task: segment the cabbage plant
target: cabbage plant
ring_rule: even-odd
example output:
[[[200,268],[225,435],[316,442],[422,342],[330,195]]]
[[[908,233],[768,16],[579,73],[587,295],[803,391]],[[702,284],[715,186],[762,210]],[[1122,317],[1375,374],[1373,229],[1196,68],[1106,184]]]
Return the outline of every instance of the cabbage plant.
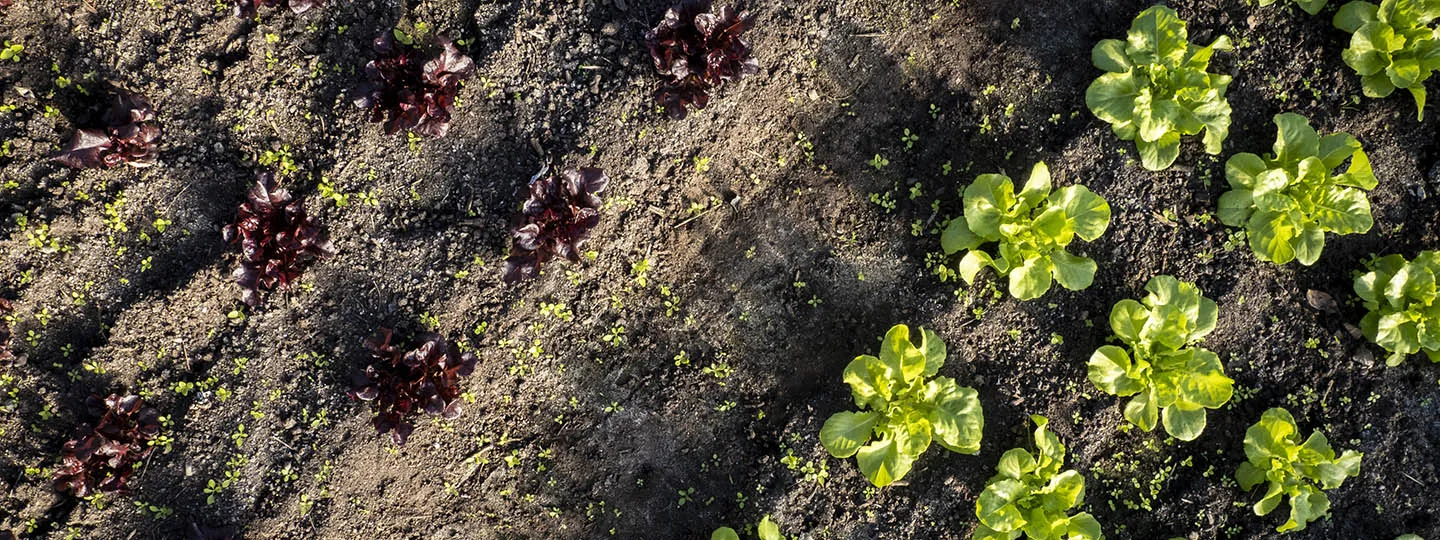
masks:
[[[1365,192],[1378,185],[1370,163],[1359,142],[1349,134],[1337,133],[1320,137],[1305,117],[1292,113],[1283,113],[1273,118],[1279,130],[1272,153],[1263,157],[1248,153],[1237,154],[1226,162],[1226,177],[1232,189],[1219,199],[1218,218],[1227,225],[1246,228],[1251,248],[1260,259],[1282,264],[1295,260],[1308,267],[1317,261],[1323,249],[1327,232],[1342,235],[1364,233],[1373,226],[1371,207]],[[1333,173],[1348,161],[1349,165],[1344,173]]]
[[[946,358],[945,344],[932,331],[921,329],[918,343],[911,342],[909,327],[896,324],[885,335],[880,356],[861,355],[844,369],[844,381],[849,384],[856,406],[869,411],[835,413],[823,424],[820,436],[822,444],[832,456],[843,459],[855,456],[862,472],[877,488],[889,485],[909,472],[914,463],[933,441],[952,451],[967,454],[978,454],[983,430],[983,412],[975,389],[960,386],[950,377],[935,377]]]
[[[1090,286],[1097,268],[1096,263],[1090,258],[1069,253],[1065,248],[1077,237],[1092,242],[1106,232],[1112,212],[1107,201],[1083,186],[1075,185],[1052,191],[1051,176],[1045,164],[1039,161],[1022,189],[1017,195],[1012,179],[1002,174],[982,174],[964,190],[964,216],[949,221],[940,241],[946,254],[966,252],[959,263],[958,274],[968,283],[973,283],[978,273],[988,266],[1002,275],[1009,275],[1009,294],[1023,301],[1038,298],[1048,291],[1054,280],[1067,289],[1080,290]],[[997,253],[993,255],[979,248],[988,243],[997,243]]]
[[[1216,409],[1228,402],[1233,395],[1233,380],[1226,376],[1218,356],[1197,344],[1216,327],[1218,309],[1214,301],[1204,297],[1198,286],[1162,274],[1153,278],[1145,285],[1149,294],[1142,303],[1129,299],[1122,300],[1113,307],[1110,316],[1112,331],[1125,346],[1105,345],[1094,352],[1088,363],[1088,379],[1102,391],[1115,396],[1136,396],[1124,407],[1124,417],[1133,424],[1150,432],[1160,420],[1169,435],[1185,441],[1195,440],[1203,431],[1207,422],[1207,409]]]
[[[976,514],[979,521],[971,540],[1013,540],[1024,536],[1032,540],[1103,540],[1101,526],[1093,516],[1085,512],[1069,515],[1070,510],[1082,504],[1085,492],[1085,478],[1073,470],[1062,471],[1066,449],[1057,436],[1046,429],[1048,418],[1034,414],[1031,419],[1037,426],[1033,435],[1037,451],[1035,455],[1023,448],[1011,448],[1000,457],[996,475],[990,478],[976,502]]]
[[[1106,72],[1090,85],[1086,93],[1086,105],[1097,117],[1111,124],[1114,133],[1122,139],[1135,142],[1144,167],[1149,170],[1165,170],[1177,159],[1182,136],[1204,133],[1203,141],[1207,154],[1219,154],[1229,131],[1231,108],[1225,96],[1232,77],[1207,72],[1214,51],[1232,49],[1228,36],[1220,36],[1211,45],[1202,47],[1190,43],[1185,22],[1169,7],[1158,5],[1144,10],[1133,21],[1126,40],[1107,39],[1099,42],[1092,50],[1092,64]]]
[[[1440,66],[1440,29],[1433,25],[1440,16],[1440,0],[1385,0],[1378,5],[1362,0],[1355,0],[1341,7],[1332,21],[1335,26],[1352,34],[1349,46],[1342,54],[1344,61],[1361,76],[1362,91],[1367,97],[1386,98],[1398,89],[1409,90],[1416,104],[1418,120],[1423,121],[1426,97],[1425,82]]]
[[[1361,330],[1367,338],[1389,352],[1387,364],[1391,366],[1399,365],[1410,355],[1423,351],[1432,361],[1440,362],[1440,292],[1437,288],[1437,278],[1440,274],[1440,251],[1422,251],[1410,262],[1402,256],[1393,254],[1372,261],[1368,266],[1369,271],[1354,280],[1354,289],[1368,311],[1361,322]]]
[[[1308,523],[1322,517],[1329,509],[1329,500],[1323,491],[1339,488],[1346,478],[1358,475],[1362,454],[1349,449],[1338,457],[1323,434],[1317,430],[1302,442],[1293,416],[1284,408],[1273,408],[1264,412],[1260,421],[1248,428],[1244,441],[1247,461],[1240,464],[1235,476],[1243,489],[1249,491],[1259,484],[1267,484],[1265,496],[1252,507],[1256,515],[1266,516],[1288,496],[1291,510],[1289,519],[1276,529],[1281,533],[1304,529]]]

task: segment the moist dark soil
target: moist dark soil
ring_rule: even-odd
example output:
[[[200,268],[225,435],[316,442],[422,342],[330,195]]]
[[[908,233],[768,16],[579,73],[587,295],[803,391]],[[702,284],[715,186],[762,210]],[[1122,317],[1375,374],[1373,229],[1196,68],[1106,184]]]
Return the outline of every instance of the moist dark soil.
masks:
[[[641,36],[668,7],[664,0],[332,2],[303,16],[265,8],[257,20],[238,20],[224,3],[165,0],[17,0],[0,15],[0,38],[25,45],[20,61],[0,63],[2,236],[0,295],[15,302],[16,347],[30,362],[0,371],[0,527],[24,538],[183,539],[196,527],[230,528],[242,538],[706,538],[718,526],[746,527],[769,515],[797,538],[969,538],[976,500],[1003,450],[1029,444],[1029,414],[1047,415],[1089,484],[1084,503],[1111,539],[1273,539],[1289,507],[1258,518],[1233,479],[1247,429],[1267,407],[1288,407],[1305,433],[1321,429],[1337,448],[1364,452],[1361,474],[1330,493],[1331,515],[1286,538],[1391,540],[1405,532],[1440,538],[1440,366],[1418,357],[1394,368],[1352,328],[1363,314],[1351,282],[1370,255],[1440,248],[1440,118],[1417,122],[1410,98],[1362,99],[1358,77],[1340,59],[1349,37],[1329,24],[1335,5],[1314,18],[1289,5],[1172,1],[1198,42],[1229,34],[1239,47],[1218,55],[1212,70],[1232,75],[1233,130],[1220,157],[1187,139],[1175,168],[1153,173],[1084,106],[1093,43],[1122,36],[1146,1],[848,0],[755,1],[751,39],[763,72],[719,91],[708,109],[671,121],[650,98],[656,77]],[[1362,140],[1381,183],[1371,194],[1376,226],[1366,235],[1332,236],[1315,266],[1264,263],[1213,217],[1230,153],[1269,151],[1279,112],[1300,112],[1322,132],[1347,131]],[[979,173],[1004,172],[1021,179],[1038,159],[1048,163],[1059,185],[1083,183],[1110,201],[1115,219],[1102,239],[1076,246],[1100,265],[1093,287],[1019,303],[989,274],[972,286],[940,278],[939,228],[960,210],[960,190]],[[897,322],[934,329],[950,346],[943,374],[978,389],[986,417],[983,450],[971,457],[931,447],[901,484],[874,490],[852,461],[830,458],[817,439],[826,417],[853,407],[840,371]],[[1159,273],[1195,282],[1220,305],[1220,325],[1204,344],[1221,355],[1238,391],[1193,443],[1127,428],[1121,405],[1086,380],[1085,359],[1109,337],[1108,310]],[[375,36],[415,25],[459,39],[480,68],[464,88],[449,136],[433,141],[386,135],[351,104]],[[374,434],[368,408],[345,394],[369,360],[362,341],[382,326],[409,336],[430,329],[464,341],[481,359],[457,421],[422,419],[406,446]],[[283,181],[326,226],[340,253],[309,268],[302,285],[249,310],[229,276],[240,254],[219,237],[258,172],[282,168]],[[541,278],[515,286],[500,283],[509,225],[529,179],[544,167],[603,166],[612,179],[602,220],[581,264],[549,266]],[[137,392],[167,417],[170,451],[156,451],[131,481],[132,493],[83,502],[53,490],[48,477],[84,413],[85,396]],[[99,96],[110,84],[151,96],[165,133],[158,166],[72,172],[46,159],[98,112]],[[1332,294],[1339,311],[1310,308],[1309,291]]]

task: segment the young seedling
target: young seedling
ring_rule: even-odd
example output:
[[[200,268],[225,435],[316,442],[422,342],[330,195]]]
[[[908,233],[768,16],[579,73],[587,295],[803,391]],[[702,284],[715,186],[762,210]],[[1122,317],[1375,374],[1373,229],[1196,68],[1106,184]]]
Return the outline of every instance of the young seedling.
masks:
[[[1426,96],[1425,82],[1440,66],[1440,31],[1430,25],[1440,16],[1440,4],[1432,0],[1383,0],[1379,5],[1361,0],[1356,0],[1342,6],[1333,19],[1334,26],[1352,34],[1349,47],[1342,52],[1342,59],[1361,76],[1362,91],[1367,97],[1378,98],[1388,97],[1397,89],[1409,90],[1417,106],[1417,121],[1423,121]]]
[[[376,39],[373,45],[378,57],[366,64],[364,70],[369,82],[359,90],[355,105],[368,111],[371,123],[385,121],[384,128],[387,135],[405,131],[433,138],[441,137],[447,133],[460,84],[474,73],[475,66],[471,58],[461,53],[448,39],[436,38],[435,43],[441,50],[427,61],[426,53],[416,46],[397,42],[392,35],[387,33]]]
[[[1052,191],[1051,176],[1045,164],[1039,161],[1022,189],[1017,195],[1011,178],[1002,174],[982,174],[964,192],[964,215],[949,222],[941,237],[942,248],[947,255],[965,251],[957,270],[967,284],[973,284],[977,274],[986,267],[994,268],[1001,276],[1009,275],[1009,294],[1021,300],[1037,299],[1049,290],[1053,279],[1069,290],[1083,290],[1091,285],[1097,266],[1091,258],[1070,254],[1064,249],[1077,237],[1090,242],[1099,238],[1108,227],[1112,212],[1107,201],[1079,184]],[[998,243],[998,258],[978,248],[991,242]]]
[[[784,536],[780,533],[778,525],[767,515],[761,521],[758,525],[756,532],[760,540],[784,540]],[[711,536],[711,540],[740,540],[740,536],[734,529],[727,527],[720,527],[713,532]]]
[[[1248,428],[1244,442],[1247,461],[1240,464],[1235,476],[1243,490],[1249,491],[1260,484],[1269,482],[1265,496],[1252,507],[1256,515],[1265,516],[1272,511],[1288,496],[1291,510],[1289,519],[1275,530],[1281,533],[1304,529],[1307,524],[1325,515],[1329,509],[1329,498],[1321,491],[1339,488],[1346,478],[1358,475],[1362,454],[1348,449],[1337,458],[1323,433],[1316,431],[1302,443],[1294,418],[1284,408],[1273,408],[1264,412],[1260,421]]]
[[[1192,441],[1204,431],[1207,419],[1206,409],[1216,409],[1228,402],[1233,392],[1233,380],[1227,377],[1216,354],[1197,345],[1205,336],[1214,330],[1217,320],[1217,304],[1203,295],[1200,289],[1193,284],[1163,275],[1152,278],[1145,287],[1149,294],[1143,303],[1128,299],[1122,300],[1113,307],[1109,318],[1112,331],[1126,346],[1104,345],[1094,352],[1088,363],[1088,378],[1096,387],[1109,394],[1123,397],[1136,396],[1124,407],[1124,416],[1130,423],[1150,432],[1162,418],[1166,432],[1180,440]]]
[[[351,399],[375,403],[377,413],[372,422],[378,434],[390,433],[395,445],[404,445],[415,428],[406,417],[421,410],[430,415],[450,419],[458,418],[463,411],[459,379],[472,373],[478,358],[470,353],[462,353],[457,345],[436,334],[423,334],[417,338],[421,345],[408,352],[392,344],[392,330],[384,328],[364,343],[376,361],[366,368],[364,378],[348,394]]]
[[[1366,192],[1378,185],[1369,161],[1357,139],[1343,132],[1320,137],[1304,117],[1293,113],[1283,113],[1273,118],[1279,130],[1273,153],[1263,157],[1248,153],[1237,154],[1226,162],[1226,173],[1231,189],[1219,198],[1218,216],[1223,224],[1246,229],[1250,245],[1259,259],[1282,264],[1295,260],[1306,266],[1316,263],[1324,246],[1326,231],[1342,235],[1364,233],[1374,225]],[[1349,165],[1343,174],[1331,173],[1348,161]]]
[[[909,327],[897,324],[886,333],[879,356],[861,355],[844,369],[844,381],[849,385],[856,406],[869,411],[835,413],[824,423],[820,435],[822,444],[832,456],[843,459],[855,456],[862,473],[877,487],[884,487],[904,477],[921,454],[935,441],[952,452],[978,454],[983,430],[983,412],[975,389],[959,386],[952,378],[935,376],[946,359],[945,344],[932,332],[921,328],[918,345],[911,341]]]
[[[976,503],[976,514],[979,521],[971,540],[1013,540],[1024,536],[1032,540],[1099,540],[1103,538],[1100,523],[1086,512],[1069,515],[1070,510],[1079,506],[1084,499],[1085,478],[1073,470],[1061,471],[1067,449],[1055,435],[1047,430],[1048,418],[1032,414],[1031,419],[1037,425],[1033,437],[1038,451],[1035,455],[1023,448],[1012,448],[1003,454],[997,466],[997,474],[988,480]]]
[[[577,264],[581,259],[581,249],[590,236],[592,230],[599,222],[602,202],[598,194],[606,188],[609,180],[602,169],[595,168],[565,170],[561,175],[538,177],[532,180],[529,186],[530,196],[523,206],[519,225],[511,229],[512,245],[505,261],[502,278],[507,283],[536,277],[545,263],[558,257]]]
[[[272,173],[262,173],[253,188],[248,192],[246,201],[240,205],[235,223],[225,227],[221,232],[227,243],[241,243],[242,259],[232,276],[242,289],[242,301],[253,307],[259,305],[262,291],[285,290],[300,279],[304,271],[314,260],[335,255],[335,248],[313,217],[307,214],[302,201],[296,201],[287,190],[278,187]]]
[[[715,11],[710,0],[681,0],[678,4],[667,10],[663,20],[644,36],[655,67],[662,77],[654,93],[655,100],[673,119],[685,118],[690,106],[703,110],[708,104],[711,92],[724,84],[759,72],[759,63],[752,57],[750,44],[741,36],[753,26],[754,19],[749,11],[727,6]]]
[[[154,108],[146,96],[121,90],[113,96],[114,102],[102,117],[103,127],[78,129],[68,144],[52,158],[56,162],[76,169],[93,168],[109,168],[122,164],[140,168],[152,166],[156,163],[158,155],[157,145],[161,135]]]
[[[1388,351],[1387,365],[1398,366],[1410,355],[1423,352],[1434,362],[1440,362],[1440,293],[1436,286],[1440,271],[1440,251],[1421,251],[1411,262],[1396,253],[1375,260],[1368,265],[1368,272],[1355,279],[1354,290],[1363,301],[1368,312],[1361,321],[1361,330],[1368,339]]]
[[[125,493],[127,483],[136,466],[150,455],[154,447],[147,443],[158,435],[160,430],[159,415],[155,409],[146,407],[140,397],[112,395],[105,398],[93,395],[86,399],[86,407],[92,415],[100,417],[98,423],[80,425],[76,438],[64,443],[61,465],[55,469],[53,485],[56,490],[84,498],[110,492]]]
[[[1220,153],[1231,123],[1231,108],[1225,96],[1232,77],[1207,72],[1209,61],[1216,50],[1231,50],[1231,42],[1227,36],[1220,36],[1210,46],[1202,47],[1189,43],[1186,25],[1171,8],[1159,4],[1140,13],[1132,23],[1127,40],[1105,39],[1092,49],[1092,64],[1106,72],[1090,85],[1086,93],[1086,105],[1097,117],[1111,124],[1114,132],[1122,140],[1134,140],[1145,168],[1149,170],[1165,170],[1178,158],[1181,136],[1205,133],[1203,139],[1206,152],[1213,155]]]

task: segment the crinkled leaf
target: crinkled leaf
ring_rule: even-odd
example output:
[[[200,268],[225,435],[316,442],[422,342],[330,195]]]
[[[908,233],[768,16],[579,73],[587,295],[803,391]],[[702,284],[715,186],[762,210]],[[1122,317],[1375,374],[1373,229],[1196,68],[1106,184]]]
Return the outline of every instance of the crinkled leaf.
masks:
[[[1142,390],[1145,386],[1145,382],[1132,374],[1133,364],[1128,354],[1122,348],[1111,345],[1107,345],[1100,348],[1093,353],[1088,363],[1088,379],[1099,388],[1109,394],[1123,397],[1132,395]]]
[[[843,459],[853,456],[861,447],[871,439],[875,427],[881,420],[880,414],[875,412],[866,412],[860,413],[847,411],[834,414],[823,425],[820,434],[821,443],[832,456]]]
[[[971,388],[958,386],[951,378],[939,377],[927,383],[925,391],[926,401],[933,407],[928,415],[928,419],[933,428],[935,441],[950,450],[961,453],[972,454],[978,453],[983,432],[983,412],[976,391]]]

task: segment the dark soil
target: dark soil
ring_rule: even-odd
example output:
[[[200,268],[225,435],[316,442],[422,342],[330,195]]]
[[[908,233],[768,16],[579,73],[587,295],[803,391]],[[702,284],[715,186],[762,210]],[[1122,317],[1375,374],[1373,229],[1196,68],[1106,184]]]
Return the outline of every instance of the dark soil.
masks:
[[[18,0],[0,16],[0,38],[25,44],[22,62],[0,64],[0,138],[14,147],[2,158],[0,296],[15,300],[17,344],[30,363],[0,372],[0,526],[28,538],[184,538],[194,525],[237,528],[244,538],[705,538],[719,525],[741,528],[770,513],[787,533],[805,538],[969,538],[976,498],[1004,449],[1029,444],[1028,414],[1046,414],[1089,483],[1085,504],[1113,539],[1272,539],[1288,508],[1257,518],[1233,480],[1245,430],[1268,407],[1287,406],[1306,432],[1323,429],[1337,448],[1364,452],[1361,474],[1330,493],[1332,516],[1286,538],[1391,540],[1404,532],[1440,538],[1440,366],[1418,358],[1391,369],[1348,327],[1363,316],[1350,283],[1370,254],[1440,248],[1440,118],[1417,124],[1410,98],[1361,99],[1358,77],[1339,59],[1348,37],[1328,22],[1285,5],[1173,1],[1197,42],[1227,33],[1240,47],[1218,56],[1213,69],[1232,74],[1233,131],[1218,158],[1188,140],[1174,169],[1153,174],[1083,106],[1094,42],[1122,35],[1147,1],[807,0],[756,3],[752,39],[763,73],[720,91],[710,108],[675,122],[658,113],[649,96],[655,77],[640,36],[667,8],[666,0],[332,2],[316,13],[265,10],[255,23],[205,1]],[[1079,249],[1100,263],[1094,287],[1021,304],[988,277],[972,287],[937,278],[939,227],[959,210],[959,191],[977,173],[1002,171],[1021,178],[1038,159],[1048,162],[1060,186],[1082,182],[1109,200],[1116,215],[1106,236]],[[1371,233],[1333,237],[1315,267],[1262,263],[1211,216],[1225,184],[1222,160],[1233,152],[1269,150],[1277,112],[1305,114],[1321,132],[1346,131],[1362,140],[1379,176]],[[952,351],[942,374],[979,389],[987,424],[982,453],[967,457],[931,447],[902,485],[873,490],[852,461],[829,458],[817,438],[828,415],[852,407],[840,370],[898,322],[935,329]],[[1224,358],[1238,394],[1191,444],[1124,427],[1119,400],[1099,392],[1085,378],[1085,361],[1110,333],[1105,319],[1114,301],[1142,296],[1145,281],[1162,272],[1196,282],[1221,305],[1220,325],[1205,343]],[[464,41],[479,68],[447,137],[413,146],[367,122],[350,102],[374,36],[418,21]],[[346,398],[351,378],[369,362],[361,341],[381,326],[466,337],[482,365],[464,384],[474,401],[456,422],[423,420],[406,447],[374,435],[367,408]],[[247,311],[229,277],[239,252],[219,239],[265,156],[288,147],[297,168],[284,181],[327,226],[341,253],[311,268],[301,288]],[[514,287],[499,282],[509,223],[528,179],[544,166],[603,166],[612,178],[591,259]],[[134,493],[91,504],[54,492],[48,478],[91,393],[141,392],[172,421],[173,450],[155,453],[132,482]],[[166,133],[159,167],[72,172],[45,159],[94,113],[95,97],[56,83],[61,75],[95,93],[108,83],[151,95]],[[1308,290],[1334,295],[1339,314],[1309,308]],[[206,487],[230,471],[238,479],[207,503]],[[321,180],[350,197],[345,207],[319,195]],[[31,245],[43,223],[57,252]],[[891,162],[879,171],[867,164],[878,153]]]

